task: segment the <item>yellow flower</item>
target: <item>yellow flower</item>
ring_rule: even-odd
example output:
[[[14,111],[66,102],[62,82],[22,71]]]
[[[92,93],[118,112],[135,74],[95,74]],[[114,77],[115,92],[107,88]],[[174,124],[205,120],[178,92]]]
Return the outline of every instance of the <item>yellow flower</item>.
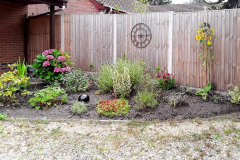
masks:
[[[213,43],[211,41],[207,41],[207,45],[211,45]]]
[[[216,34],[213,32],[215,32],[213,28],[211,29],[212,35]]]
[[[198,35],[196,35],[196,39],[198,40],[202,40],[202,37]]]
[[[202,33],[201,30],[197,30],[198,34],[200,35]]]
[[[205,34],[202,34],[202,37],[205,37]]]
[[[212,40],[212,37],[210,35],[209,40]]]

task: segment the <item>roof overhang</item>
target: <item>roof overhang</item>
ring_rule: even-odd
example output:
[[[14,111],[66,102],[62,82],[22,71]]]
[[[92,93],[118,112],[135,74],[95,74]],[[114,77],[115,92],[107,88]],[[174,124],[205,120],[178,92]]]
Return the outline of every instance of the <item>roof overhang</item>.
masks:
[[[62,7],[60,6],[66,6],[66,5],[69,0],[8,0],[6,1],[11,2],[24,4],[28,5],[26,4],[46,4],[51,5],[58,6]]]

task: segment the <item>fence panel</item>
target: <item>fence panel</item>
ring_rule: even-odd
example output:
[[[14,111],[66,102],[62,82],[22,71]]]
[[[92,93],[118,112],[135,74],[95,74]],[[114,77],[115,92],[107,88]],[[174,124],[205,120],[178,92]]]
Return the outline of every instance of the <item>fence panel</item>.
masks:
[[[159,74],[163,75],[169,72],[173,73],[178,84],[203,88],[207,85],[206,76],[206,71],[202,69],[202,60],[198,57],[201,52],[200,46],[195,38],[197,27],[200,26],[200,21],[209,23],[211,28],[215,28],[215,35],[213,38],[213,49],[210,51],[215,55],[211,69],[211,78],[217,90],[222,91],[226,91],[234,85],[240,86],[240,58],[238,51],[240,48],[240,32],[237,27],[240,26],[240,9],[233,10],[227,10],[187,13],[170,13],[172,12],[160,13],[132,14],[108,15],[91,15],[65,14],[61,16],[56,16],[56,49],[63,49],[70,54],[77,67],[85,70],[89,70],[89,63],[95,63],[94,71],[97,71],[103,62],[113,63],[115,58],[122,58],[124,54],[131,60],[137,60],[145,62],[147,66],[152,67],[154,71],[156,66],[160,66],[162,70]],[[28,44],[29,62],[32,62],[36,55],[49,48],[49,16],[38,17],[30,20],[29,35]],[[144,48],[138,48],[131,42],[131,32],[133,27],[140,23],[144,23],[151,29],[152,37],[150,44]],[[168,63],[172,66],[172,70],[168,70]],[[173,14],[173,20],[171,20],[170,15]],[[169,55],[172,55],[172,60],[169,59]],[[172,31],[170,30],[172,25]]]

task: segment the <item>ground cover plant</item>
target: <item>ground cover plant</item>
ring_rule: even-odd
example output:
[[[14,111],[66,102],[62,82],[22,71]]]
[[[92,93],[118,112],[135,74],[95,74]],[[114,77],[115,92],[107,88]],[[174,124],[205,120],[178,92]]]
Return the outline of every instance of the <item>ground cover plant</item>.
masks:
[[[85,112],[87,112],[88,108],[86,106],[84,102],[76,102],[76,104],[75,102],[71,108],[71,111],[76,114],[81,114]]]
[[[60,79],[65,87],[66,90],[70,92],[86,91],[89,86],[88,84],[89,80],[89,78],[85,76],[82,70],[80,69],[72,69],[72,70],[66,73],[61,75],[61,79]]]
[[[111,116],[109,117],[120,115],[128,115],[128,113],[130,109],[130,104],[129,106],[128,101],[122,98],[121,99],[117,99],[105,100],[104,99],[100,100],[97,102],[97,106],[96,109],[98,114],[102,114],[106,116]]]
[[[30,99],[29,100],[31,106],[36,108],[37,109],[41,109],[39,108],[44,107],[46,109],[47,109],[52,106],[57,106],[55,105],[63,103],[67,101],[67,94],[66,94],[64,89],[62,89],[58,86],[48,86],[47,88],[43,89],[38,92],[34,94],[34,97]]]

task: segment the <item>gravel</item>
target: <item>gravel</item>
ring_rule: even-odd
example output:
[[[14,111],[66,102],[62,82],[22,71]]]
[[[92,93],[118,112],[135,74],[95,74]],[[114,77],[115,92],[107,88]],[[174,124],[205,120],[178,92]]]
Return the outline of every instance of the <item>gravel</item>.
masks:
[[[207,159],[212,160],[219,159],[238,160],[240,156],[240,117],[238,116],[215,117],[207,119],[203,119],[197,118],[192,120],[172,121],[161,122],[157,121],[110,121],[82,120],[70,119],[66,120],[30,119],[24,119],[12,118],[0,121],[0,159],[5,160],[20,159],[29,160],[42,159],[46,160],[59,159],[73,160],[78,159],[84,160],[93,159],[141,159]]]

